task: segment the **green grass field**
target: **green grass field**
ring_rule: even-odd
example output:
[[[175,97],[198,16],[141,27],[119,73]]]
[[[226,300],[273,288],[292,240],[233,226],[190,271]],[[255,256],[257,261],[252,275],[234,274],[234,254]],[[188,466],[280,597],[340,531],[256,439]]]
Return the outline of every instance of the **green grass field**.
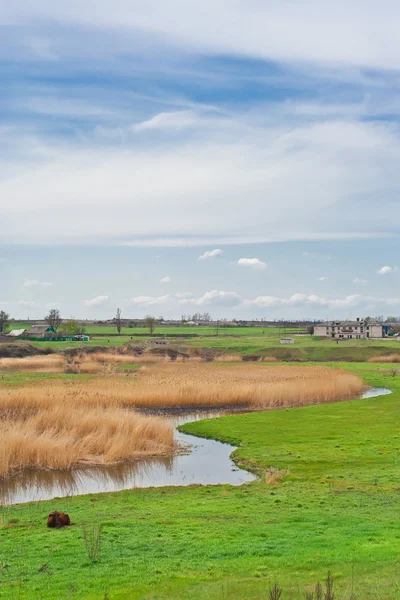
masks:
[[[0,598],[23,598],[48,600],[74,598],[120,600],[124,599],[183,600],[267,599],[270,587],[276,582],[285,589],[280,600],[305,599],[305,594],[330,568],[335,580],[336,600],[364,599],[398,599],[400,595],[400,528],[397,520],[400,506],[399,478],[400,474],[400,374],[393,377],[389,365],[339,364],[363,376],[370,385],[391,387],[394,393],[390,396],[302,408],[232,416],[185,425],[185,431],[240,444],[234,460],[260,474],[259,481],[241,487],[215,486],[134,490],[111,494],[83,496],[0,509]],[[86,553],[81,526],[102,523],[101,554],[98,562],[92,563]],[[65,530],[48,530],[45,525],[47,513],[55,508],[70,512],[74,526]],[[267,485],[263,474],[270,466],[287,473],[279,483]]]
[[[349,340],[338,342],[330,339],[318,338],[308,335],[299,335],[299,329],[270,328],[254,327],[220,328],[217,336],[215,328],[177,327],[157,327],[152,337],[145,328],[124,328],[120,335],[115,335],[114,327],[87,327],[91,340],[85,344],[74,342],[33,342],[39,347],[60,350],[82,346],[120,347],[126,344],[137,344],[154,341],[168,335],[177,337],[166,338],[170,345],[191,348],[210,348],[222,353],[237,353],[243,355],[274,356],[279,360],[298,361],[336,361],[359,362],[365,361],[374,356],[400,353],[400,338],[390,338],[383,340]],[[280,337],[294,337],[294,345],[280,345]],[[24,342],[13,342],[17,344]]]

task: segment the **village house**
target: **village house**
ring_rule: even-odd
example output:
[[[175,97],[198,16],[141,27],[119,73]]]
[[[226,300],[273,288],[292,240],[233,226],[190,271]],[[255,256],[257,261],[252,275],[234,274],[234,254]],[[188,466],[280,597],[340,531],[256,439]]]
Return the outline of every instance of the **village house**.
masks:
[[[43,339],[50,339],[55,336],[55,331],[52,326],[46,325],[33,325],[26,333],[26,338]]]
[[[327,337],[334,339],[368,339],[366,338],[377,339],[387,337],[391,330],[391,326],[386,324],[381,324],[374,321],[368,320],[367,321],[357,318],[356,322],[348,320],[344,321],[332,321],[318,324],[314,328],[314,336]]]

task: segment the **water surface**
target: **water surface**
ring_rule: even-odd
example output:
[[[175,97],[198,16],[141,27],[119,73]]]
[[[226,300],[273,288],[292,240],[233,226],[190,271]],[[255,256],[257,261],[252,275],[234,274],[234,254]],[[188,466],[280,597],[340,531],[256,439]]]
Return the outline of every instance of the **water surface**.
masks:
[[[184,448],[184,452],[175,456],[156,459],[146,458],[110,466],[76,468],[70,471],[28,471],[0,484],[0,504],[12,504],[85,494],[118,491],[140,487],[185,486],[196,484],[208,485],[217,484],[228,484],[237,486],[255,479],[254,475],[235,466],[230,457],[236,447],[216,441],[200,438],[176,431],[175,437],[178,444]],[[171,421],[175,427],[184,423],[207,418],[211,418],[232,413],[232,410],[203,410],[194,412],[169,414],[164,413],[165,418]],[[363,393],[363,399],[382,395],[391,394],[390,390],[383,388],[372,388]]]

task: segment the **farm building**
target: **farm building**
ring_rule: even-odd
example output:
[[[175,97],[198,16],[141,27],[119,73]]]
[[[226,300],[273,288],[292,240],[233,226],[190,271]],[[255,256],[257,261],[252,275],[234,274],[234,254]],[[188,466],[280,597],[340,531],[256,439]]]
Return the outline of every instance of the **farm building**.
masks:
[[[18,329],[14,330],[11,330],[7,335],[8,337],[17,338],[22,337],[26,330],[24,329]]]
[[[388,336],[391,330],[391,325],[381,324],[374,321],[367,321],[357,318],[357,321],[333,321],[319,324],[314,327],[314,336],[327,337],[334,339],[365,339],[369,338],[374,339],[380,339]]]
[[[55,331],[52,326],[46,325],[34,325],[27,331],[26,335],[28,338],[43,339],[50,339],[55,336]]]

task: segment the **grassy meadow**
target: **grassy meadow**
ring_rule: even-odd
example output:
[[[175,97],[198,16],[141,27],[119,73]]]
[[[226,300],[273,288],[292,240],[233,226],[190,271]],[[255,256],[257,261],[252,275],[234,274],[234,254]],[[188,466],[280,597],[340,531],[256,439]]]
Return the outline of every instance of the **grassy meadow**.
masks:
[[[70,598],[105,599],[245,599],[267,599],[274,583],[283,588],[281,599],[305,599],[329,569],[334,576],[335,600],[366,599],[396,599],[400,597],[399,559],[400,551],[400,528],[397,521],[400,499],[399,489],[400,427],[398,416],[400,405],[400,378],[394,365],[366,363],[349,365],[336,363],[332,366],[348,369],[371,385],[390,387],[394,394],[376,398],[238,415],[186,424],[183,428],[186,432],[236,443],[235,462],[259,474],[259,480],[241,487],[209,486],[131,490],[110,494],[92,495],[0,508],[0,598],[22,598],[50,600]],[[69,512],[74,525],[67,530],[46,530],[46,515],[55,508]]]

